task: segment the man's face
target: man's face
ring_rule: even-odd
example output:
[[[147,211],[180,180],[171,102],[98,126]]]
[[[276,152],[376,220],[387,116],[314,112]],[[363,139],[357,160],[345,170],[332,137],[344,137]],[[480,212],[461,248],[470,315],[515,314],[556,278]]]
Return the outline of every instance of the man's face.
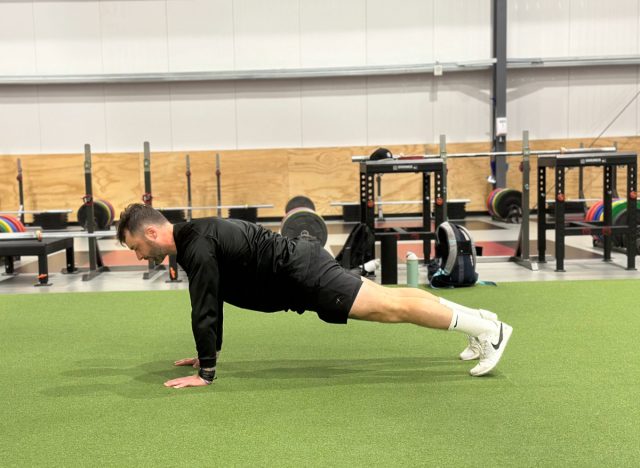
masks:
[[[136,253],[138,260],[152,260],[157,264],[161,264],[167,254],[167,253],[158,241],[158,229],[154,226],[146,226],[142,231],[134,235],[129,231],[125,229],[125,244]]]

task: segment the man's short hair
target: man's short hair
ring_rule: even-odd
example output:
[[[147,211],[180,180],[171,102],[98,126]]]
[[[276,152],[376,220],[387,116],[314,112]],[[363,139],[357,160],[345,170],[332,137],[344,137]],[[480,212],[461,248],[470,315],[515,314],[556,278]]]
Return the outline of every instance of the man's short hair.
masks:
[[[117,228],[117,239],[123,245],[125,241],[125,230],[128,230],[131,234],[135,234],[139,232],[146,226],[151,224],[160,225],[167,223],[168,221],[163,214],[156,210],[151,206],[139,203],[134,203],[127,206],[120,216]]]

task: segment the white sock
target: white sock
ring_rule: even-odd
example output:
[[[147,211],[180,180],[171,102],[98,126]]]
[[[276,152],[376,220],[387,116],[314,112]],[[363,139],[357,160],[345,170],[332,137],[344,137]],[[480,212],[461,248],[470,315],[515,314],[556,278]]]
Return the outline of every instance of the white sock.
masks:
[[[485,333],[492,333],[496,331],[497,327],[496,323],[490,320],[469,314],[458,312],[456,309],[452,308],[453,313],[451,322],[449,326],[448,330],[452,330],[476,337]]]
[[[453,310],[466,314],[491,320],[496,320],[497,317],[492,312],[480,309],[476,309],[470,308],[460,304],[447,300],[443,298],[439,298],[440,303]]]

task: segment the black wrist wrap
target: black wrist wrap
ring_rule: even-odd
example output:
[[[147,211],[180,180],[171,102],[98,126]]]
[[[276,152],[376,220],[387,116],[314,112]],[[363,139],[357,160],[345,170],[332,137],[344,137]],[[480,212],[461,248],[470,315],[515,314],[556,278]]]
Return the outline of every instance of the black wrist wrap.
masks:
[[[200,368],[198,372],[199,377],[206,381],[210,383],[215,379],[216,371],[214,367],[212,370],[206,370],[202,368]]]

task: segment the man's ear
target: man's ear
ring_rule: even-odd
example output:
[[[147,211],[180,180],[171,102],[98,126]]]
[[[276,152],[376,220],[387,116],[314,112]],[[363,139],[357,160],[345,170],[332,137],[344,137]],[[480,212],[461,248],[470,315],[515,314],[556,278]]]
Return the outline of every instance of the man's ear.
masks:
[[[144,228],[144,231],[145,237],[151,240],[157,240],[158,236],[158,230],[156,226],[152,225],[149,225]]]

